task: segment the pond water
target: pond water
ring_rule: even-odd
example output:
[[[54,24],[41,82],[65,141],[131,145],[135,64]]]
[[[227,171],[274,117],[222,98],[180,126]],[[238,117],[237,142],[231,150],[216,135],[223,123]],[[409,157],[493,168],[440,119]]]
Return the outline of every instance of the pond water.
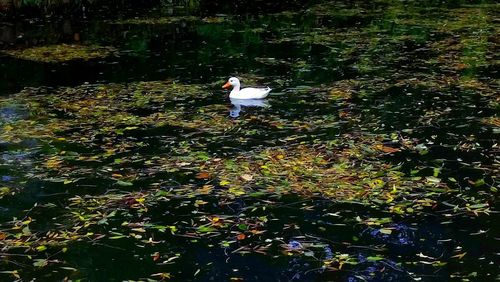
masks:
[[[418,2],[382,0],[378,1],[299,1],[292,7],[261,2],[245,7],[225,4],[186,8],[174,7],[76,19],[27,19],[1,25],[0,61],[0,280],[83,281],[439,281],[491,281],[500,279],[498,264],[498,215],[500,107],[499,82],[499,5],[493,1],[430,1]],[[273,90],[265,101],[232,101],[221,87],[230,76],[238,76],[244,85],[270,86]]]

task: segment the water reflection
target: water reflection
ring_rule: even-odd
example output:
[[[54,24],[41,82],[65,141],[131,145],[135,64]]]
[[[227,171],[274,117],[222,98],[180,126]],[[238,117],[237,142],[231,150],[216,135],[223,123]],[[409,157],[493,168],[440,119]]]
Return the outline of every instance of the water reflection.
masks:
[[[233,106],[230,111],[230,116],[234,118],[239,117],[241,112],[243,108],[248,107],[268,107],[270,106],[267,100],[247,99],[230,99]]]
[[[14,122],[18,120],[26,118],[27,114],[16,106],[10,105],[5,105],[4,107],[0,107],[0,123],[3,123]]]

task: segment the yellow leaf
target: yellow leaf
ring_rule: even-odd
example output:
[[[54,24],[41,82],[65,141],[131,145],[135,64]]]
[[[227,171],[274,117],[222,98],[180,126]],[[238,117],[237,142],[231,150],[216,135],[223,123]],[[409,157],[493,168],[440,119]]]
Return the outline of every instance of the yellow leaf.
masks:
[[[458,254],[451,257],[452,258],[454,258],[463,259],[463,258],[467,253],[468,252],[463,252],[465,253]]]
[[[3,129],[4,129],[4,132],[10,132],[13,128],[13,127],[9,125],[5,125]]]
[[[392,232],[392,230],[390,229],[383,228],[379,230],[381,232],[379,233],[387,234],[391,234]]]
[[[45,166],[48,168],[55,168],[59,167],[62,162],[63,161],[54,157],[50,158],[50,159],[46,161]]]
[[[388,195],[388,200],[387,198],[386,203],[391,203],[394,199],[395,198],[390,195]]]
[[[208,202],[201,200],[196,200],[194,204],[196,207],[200,207],[199,206],[207,204]]]
[[[393,193],[397,193],[397,190],[395,185],[393,185],[391,192],[391,193],[395,194]]]

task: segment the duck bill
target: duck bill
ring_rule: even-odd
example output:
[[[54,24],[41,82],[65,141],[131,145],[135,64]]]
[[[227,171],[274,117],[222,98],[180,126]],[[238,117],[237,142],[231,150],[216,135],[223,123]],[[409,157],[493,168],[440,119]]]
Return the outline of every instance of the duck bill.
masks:
[[[227,89],[230,88],[231,84],[228,82],[222,86],[223,89]]]

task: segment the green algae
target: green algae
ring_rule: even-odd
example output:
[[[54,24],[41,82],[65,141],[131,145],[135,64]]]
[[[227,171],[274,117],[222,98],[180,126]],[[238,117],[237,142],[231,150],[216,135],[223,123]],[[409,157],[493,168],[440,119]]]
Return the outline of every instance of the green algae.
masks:
[[[172,16],[170,17],[147,18],[133,18],[120,20],[111,22],[113,24],[128,25],[163,25],[181,22],[186,21],[195,21],[199,18],[192,16]],[[210,23],[214,22],[215,24],[222,21],[217,18],[207,18],[206,21]]]
[[[117,53],[116,49],[112,47],[105,47],[94,45],[87,45],[62,44],[58,45],[54,45],[34,47],[16,50],[4,50],[3,53],[16,58],[40,62],[51,63],[66,62],[76,60],[83,60],[102,59],[113,55]]]

